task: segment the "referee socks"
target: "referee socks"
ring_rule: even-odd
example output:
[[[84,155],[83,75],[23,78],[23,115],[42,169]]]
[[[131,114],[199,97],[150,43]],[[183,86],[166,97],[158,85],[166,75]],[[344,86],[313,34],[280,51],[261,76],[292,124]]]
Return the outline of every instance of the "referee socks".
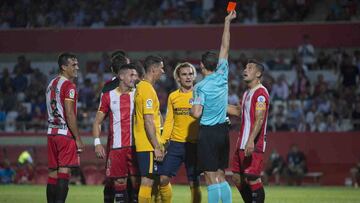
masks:
[[[221,194],[220,185],[221,184],[212,184],[207,187],[208,195],[208,203],[218,203],[220,199]]]
[[[227,181],[225,181],[223,182],[218,184],[221,192],[221,199],[223,203],[231,203],[232,201],[232,194],[230,186]]]

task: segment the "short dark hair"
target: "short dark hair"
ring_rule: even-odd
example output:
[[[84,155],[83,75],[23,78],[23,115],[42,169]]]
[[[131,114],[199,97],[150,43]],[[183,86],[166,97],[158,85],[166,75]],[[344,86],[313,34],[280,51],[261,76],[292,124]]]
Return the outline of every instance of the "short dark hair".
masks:
[[[144,65],[145,72],[148,72],[150,67],[155,64],[158,64],[164,61],[163,60],[162,58],[158,56],[154,56],[150,55],[151,56],[148,56],[145,58]]]
[[[206,69],[210,71],[212,71],[216,70],[218,62],[218,58],[217,54],[207,51],[209,52],[204,53],[201,58],[201,61],[205,68]]]
[[[111,59],[115,58],[117,56],[121,56],[119,55],[126,57],[127,57],[127,55],[125,51],[121,50],[118,50],[114,51],[111,55]]]
[[[251,63],[255,64],[256,68],[261,72],[261,76],[262,76],[265,69],[263,64],[259,61],[255,59],[249,59],[248,62],[248,64]]]
[[[132,69],[136,70],[136,68],[135,64],[131,63],[129,64],[124,64],[120,67],[117,69],[117,75],[120,71]]]
[[[67,65],[68,63],[68,59],[77,59],[76,55],[71,53],[65,52],[66,53],[61,53],[58,57],[58,62],[59,70],[61,70],[61,66],[63,65]]]
[[[138,60],[134,62],[135,66],[136,66],[136,70],[138,74],[139,79],[140,78],[143,78],[145,73],[144,67],[141,61]]]
[[[111,60],[111,71],[116,74],[118,73],[118,69],[122,66],[128,63],[127,58],[123,55],[118,55],[114,56]]]

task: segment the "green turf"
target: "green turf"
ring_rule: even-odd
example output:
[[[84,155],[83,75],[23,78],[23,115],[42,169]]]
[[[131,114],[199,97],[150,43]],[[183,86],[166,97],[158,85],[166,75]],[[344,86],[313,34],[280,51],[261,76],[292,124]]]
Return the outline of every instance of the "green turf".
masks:
[[[360,189],[356,189],[343,187],[276,187],[266,187],[266,202],[272,203],[360,203]],[[39,203],[46,202],[45,195],[45,186],[0,185],[0,203]],[[102,203],[102,186],[70,186],[70,190],[68,196],[67,203]],[[190,201],[190,195],[188,187],[184,186],[174,186],[173,189],[174,193],[173,202],[185,203]],[[233,203],[242,202],[239,194],[235,188],[233,188]],[[203,202],[206,202],[206,188],[202,187],[203,197]]]

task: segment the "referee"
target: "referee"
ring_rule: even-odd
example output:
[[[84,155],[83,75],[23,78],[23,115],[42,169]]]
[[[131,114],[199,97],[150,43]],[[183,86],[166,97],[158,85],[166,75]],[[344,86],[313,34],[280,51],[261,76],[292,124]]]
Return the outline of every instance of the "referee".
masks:
[[[204,172],[206,184],[207,184],[208,198],[208,203],[218,203],[220,200],[224,203],[228,203],[232,202],[231,188],[225,179],[225,168],[228,168],[229,152],[229,147],[228,126],[226,122],[226,117],[228,101],[228,57],[230,38],[230,22],[236,18],[236,12],[232,11],[225,18],[222,40],[219,57],[215,53],[207,52],[202,55],[200,66],[201,72],[205,78],[195,86],[193,94],[194,98],[194,102],[191,111],[191,115],[196,118],[200,118],[200,123],[198,143],[198,168],[200,172]]]

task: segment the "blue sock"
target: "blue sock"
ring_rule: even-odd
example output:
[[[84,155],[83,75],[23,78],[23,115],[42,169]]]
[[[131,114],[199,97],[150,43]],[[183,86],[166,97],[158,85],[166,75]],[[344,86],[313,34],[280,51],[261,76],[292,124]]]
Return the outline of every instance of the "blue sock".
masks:
[[[218,184],[212,184],[207,187],[208,195],[208,203],[218,203],[220,200],[220,185]]]
[[[221,193],[221,199],[223,203],[232,203],[232,194],[230,186],[227,181],[220,183],[219,185]]]

